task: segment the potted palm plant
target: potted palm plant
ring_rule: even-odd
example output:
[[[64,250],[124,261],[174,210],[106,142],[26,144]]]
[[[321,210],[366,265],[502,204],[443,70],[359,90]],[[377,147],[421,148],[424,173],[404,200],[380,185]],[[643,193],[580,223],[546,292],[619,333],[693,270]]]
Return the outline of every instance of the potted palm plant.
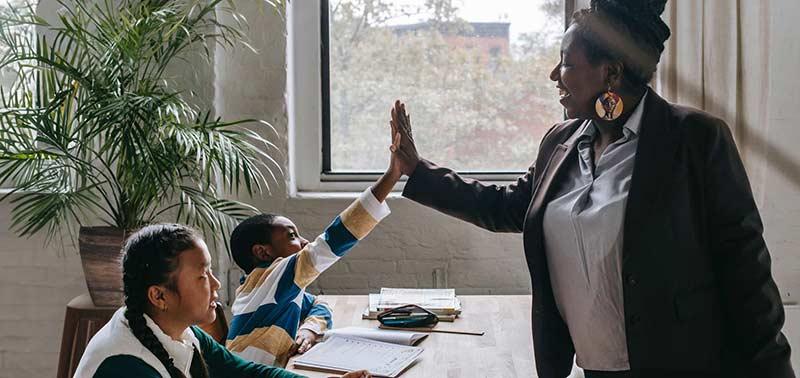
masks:
[[[214,0],[59,0],[58,22],[51,25],[36,15],[31,5],[8,7],[0,25],[0,69],[14,73],[14,84],[0,92],[0,185],[14,188],[0,199],[12,203],[12,229],[22,237],[44,232],[49,240],[77,237],[87,285],[95,305],[112,306],[121,304],[120,246],[127,234],[148,223],[171,220],[201,228],[210,239],[225,235],[232,223],[256,211],[249,204],[224,198],[226,193],[257,194],[269,189],[267,178],[273,176],[274,162],[265,151],[273,144],[242,124],[262,121],[250,120],[223,121],[193,102],[187,90],[177,87],[168,69],[203,55],[210,63],[214,46],[230,47],[244,41],[243,24],[228,25],[218,22],[219,12],[232,13],[230,19],[241,21],[231,2]]]

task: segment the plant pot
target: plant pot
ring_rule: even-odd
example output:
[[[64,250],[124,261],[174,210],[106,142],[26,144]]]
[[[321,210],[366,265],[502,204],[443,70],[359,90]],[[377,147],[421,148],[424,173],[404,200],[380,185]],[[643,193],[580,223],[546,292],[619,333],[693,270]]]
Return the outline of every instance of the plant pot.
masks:
[[[128,234],[124,230],[113,227],[81,227],[79,234],[79,250],[86,282],[92,300],[95,306],[102,307],[120,307],[124,301],[122,277],[122,245]]]

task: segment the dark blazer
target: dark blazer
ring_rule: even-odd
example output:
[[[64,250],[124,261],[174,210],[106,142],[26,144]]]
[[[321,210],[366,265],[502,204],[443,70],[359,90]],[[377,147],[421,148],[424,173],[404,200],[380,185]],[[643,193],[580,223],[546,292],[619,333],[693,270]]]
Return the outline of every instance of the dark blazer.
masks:
[[[762,233],[762,224],[742,162],[728,128],[722,120],[697,110],[670,104],[650,90],[647,96],[625,216],[622,265],[625,324],[631,370],[660,369],[716,373],[726,377],[795,377],[790,364],[790,346],[781,331],[785,318],[780,295],[771,275],[770,258]],[[532,279],[533,295],[532,327],[537,371],[542,378],[568,377],[575,352],[567,327],[556,306],[547,267],[542,228],[544,210],[560,184],[566,161],[576,161],[575,134],[582,121],[570,120],[553,127],[543,139],[535,161],[526,174],[508,186],[487,185],[422,160],[407,182],[403,196],[493,232],[523,232],[525,255]]]

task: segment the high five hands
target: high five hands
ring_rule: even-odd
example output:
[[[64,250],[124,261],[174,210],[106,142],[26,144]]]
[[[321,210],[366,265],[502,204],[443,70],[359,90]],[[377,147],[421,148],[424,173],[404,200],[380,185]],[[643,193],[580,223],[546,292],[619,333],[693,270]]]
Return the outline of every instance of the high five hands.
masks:
[[[392,145],[389,147],[392,154],[390,166],[398,170],[404,175],[409,176],[413,173],[420,159],[413,139],[411,126],[410,117],[406,112],[404,104],[397,100],[391,110],[391,119],[390,123],[392,135]]]

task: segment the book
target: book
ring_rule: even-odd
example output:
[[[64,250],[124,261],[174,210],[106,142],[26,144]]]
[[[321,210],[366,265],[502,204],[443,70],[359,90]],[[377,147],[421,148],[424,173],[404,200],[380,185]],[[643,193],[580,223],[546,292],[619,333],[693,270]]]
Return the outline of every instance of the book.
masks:
[[[375,308],[371,308],[369,307],[365,308],[362,314],[362,319],[369,320],[377,320],[377,315],[383,311],[379,311]],[[457,318],[458,314],[447,315],[441,314],[437,314],[439,321],[448,322],[453,322]],[[431,311],[435,313],[437,312]],[[373,294],[376,295],[378,294]]]
[[[334,335],[338,335],[350,337],[355,337],[377,341],[410,346],[415,345],[428,336],[427,333],[399,330],[387,330],[375,328],[349,327],[327,330],[323,338],[323,342]]]
[[[295,368],[307,368],[338,372],[342,373],[355,370],[366,369],[374,376],[395,378],[414,363],[423,351],[421,347],[399,345],[365,339],[334,334],[321,343],[317,344],[308,351],[294,359],[293,363]]]
[[[460,304],[457,300],[454,289],[418,289],[396,288],[382,288],[378,298],[377,309],[382,310],[408,304],[414,304],[438,314],[448,315],[460,312]]]
[[[412,289],[382,288],[380,294],[369,294],[369,304],[362,314],[362,319],[369,319],[373,320],[377,319],[377,315],[384,310],[408,304],[416,304],[438,315],[440,321],[451,322],[460,315],[462,309],[459,298],[455,296],[455,289]]]

